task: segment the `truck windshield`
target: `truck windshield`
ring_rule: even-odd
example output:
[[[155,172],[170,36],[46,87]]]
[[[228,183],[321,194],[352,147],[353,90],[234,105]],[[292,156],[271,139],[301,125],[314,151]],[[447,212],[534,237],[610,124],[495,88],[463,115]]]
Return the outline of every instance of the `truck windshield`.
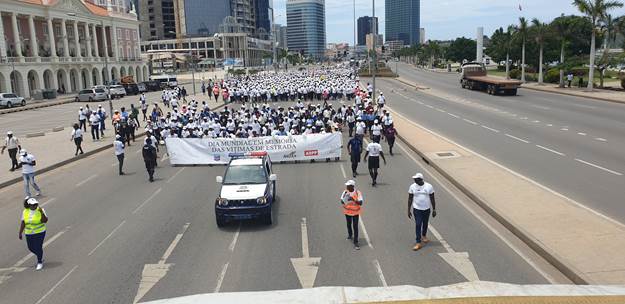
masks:
[[[226,185],[253,184],[261,184],[266,183],[266,176],[265,171],[262,165],[244,165],[240,166],[231,166],[228,168],[224,178],[223,184]]]

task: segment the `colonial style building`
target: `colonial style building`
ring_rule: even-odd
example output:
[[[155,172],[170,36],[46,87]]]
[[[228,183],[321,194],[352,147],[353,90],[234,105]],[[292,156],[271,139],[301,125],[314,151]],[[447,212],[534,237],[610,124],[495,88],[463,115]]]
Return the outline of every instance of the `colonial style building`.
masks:
[[[133,75],[136,81],[143,81],[149,78],[147,64],[141,60],[139,29],[136,13],[124,7],[120,7],[124,1],[114,0],[0,0],[0,92],[14,92],[25,97],[31,97],[36,90],[51,89],[73,92],[99,84],[103,84],[127,75]]]

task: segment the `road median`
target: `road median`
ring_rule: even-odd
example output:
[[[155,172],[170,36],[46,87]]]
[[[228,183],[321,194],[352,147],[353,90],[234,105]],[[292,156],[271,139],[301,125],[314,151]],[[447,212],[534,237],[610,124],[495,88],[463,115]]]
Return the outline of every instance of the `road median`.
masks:
[[[625,254],[615,254],[625,252],[625,225],[607,217],[521,175],[458,144],[414,122],[391,109],[395,124],[401,139],[413,150],[518,237],[575,283],[582,284],[625,284]]]

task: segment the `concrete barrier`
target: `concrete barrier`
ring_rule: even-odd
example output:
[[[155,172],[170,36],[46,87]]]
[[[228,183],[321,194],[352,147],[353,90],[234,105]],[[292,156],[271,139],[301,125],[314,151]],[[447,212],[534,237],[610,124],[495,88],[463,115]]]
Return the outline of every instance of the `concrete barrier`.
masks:
[[[64,129],[64,127],[56,127],[52,129],[52,132],[56,132],[63,131]]]
[[[43,132],[38,132],[34,133],[30,133],[26,134],[26,138],[40,137],[45,136],[45,133]]]

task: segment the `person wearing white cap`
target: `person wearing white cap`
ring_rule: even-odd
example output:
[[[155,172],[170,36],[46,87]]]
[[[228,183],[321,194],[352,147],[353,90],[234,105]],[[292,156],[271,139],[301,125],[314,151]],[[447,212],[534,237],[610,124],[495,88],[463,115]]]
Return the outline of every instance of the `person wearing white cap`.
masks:
[[[24,206],[18,236],[20,240],[23,238],[23,234],[25,234],[28,248],[37,258],[36,270],[41,270],[43,267],[43,247],[46,231],[46,224],[48,221],[47,215],[44,209],[40,207],[38,201],[34,198],[26,197],[24,201]]]
[[[124,175],[123,169],[125,146],[121,135],[117,134],[113,143],[115,154],[118,160],[118,163],[119,175]]]
[[[426,237],[430,213],[432,213],[432,217],[436,217],[436,205],[434,191],[432,185],[424,181],[422,173],[418,173],[412,176],[414,183],[409,187],[408,206],[408,217],[411,218],[414,214],[415,223],[416,243],[412,250],[416,251],[422,248],[430,240]]]
[[[19,166],[17,158],[17,153],[20,148],[21,150],[21,146],[18,139],[14,136],[12,131],[8,131],[7,133],[7,137],[5,139],[5,144],[2,148],[0,153],[4,153],[5,149],[8,149],[10,159],[11,159],[12,166],[10,170],[12,172],[17,169],[19,168]]]
[[[30,183],[36,191],[36,196],[41,196],[41,191],[39,187],[35,181],[35,172],[36,160],[34,156],[30,154],[23,148],[20,152],[19,164],[22,168],[22,172],[24,183],[24,189],[26,197],[31,197],[30,188]]]
[[[81,145],[83,138],[83,132],[78,123],[74,123],[73,128],[71,132],[71,136],[70,141],[74,141],[76,147],[75,156],[77,156],[80,150],[80,154],[84,154],[84,152],[81,146]]]
[[[381,137],[383,128],[378,119],[376,119],[375,118],[374,123],[371,127],[371,138],[373,141],[380,142]]]
[[[372,185],[374,188],[377,184],[377,181],[379,165],[380,156],[383,160],[386,166],[386,160],[380,144],[379,143],[379,138],[374,138],[373,142],[369,143],[366,148],[366,152],[364,158],[365,161],[368,161],[368,165],[369,173],[372,179]]]
[[[385,103],[385,97],[381,91],[380,94],[377,99],[377,104],[379,109],[382,109],[384,107]]]
[[[346,220],[348,235],[347,240],[353,240],[354,247],[357,251],[360,249],[358,240],[359,232],[359,217],[363,203],[363,197],[360,191],[355,189],[355,180],[349,180],[345,183],[346,189],[341,193],[340,200]]]

